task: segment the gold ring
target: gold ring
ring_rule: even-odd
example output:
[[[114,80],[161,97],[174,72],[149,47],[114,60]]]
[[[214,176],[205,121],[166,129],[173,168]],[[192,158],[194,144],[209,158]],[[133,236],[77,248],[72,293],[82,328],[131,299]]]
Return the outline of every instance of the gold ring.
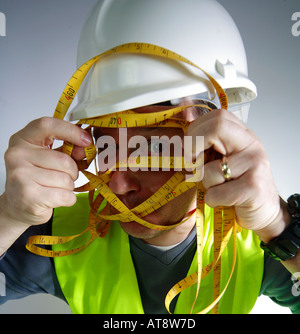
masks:
[[[231,179],[231,171],[228,165],[228,162],[226,157],[224,155],[221,161],[221,167],[223,175],[225,179],[225,181],[230,181]]]

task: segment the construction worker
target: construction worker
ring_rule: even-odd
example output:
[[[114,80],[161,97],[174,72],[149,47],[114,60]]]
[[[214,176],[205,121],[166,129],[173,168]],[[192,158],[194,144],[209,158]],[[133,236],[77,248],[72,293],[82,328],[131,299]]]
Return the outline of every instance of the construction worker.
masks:
[[[92,133],[61,119],[45,117],[34,121],[11,137],[5,157],[7,172],[6,188],[0,199],[0,272],[5,274],[7,287],[5,296],[0,296],[0,303],[40,292],[46,292],[66,300],[74,313],[189,313],[195,298],[197,283],[182,291],[180,281],[197,270],[200,238],[195,229],[200,200],[196,184],[177,197],[174,186],[167,194],[173,193],[174,198],[161,205],[154,201],[155,210],[148,214],[137,213],[136,208],[153,196],[175,175],[175,171],[149,171],[116,168],[109,173],[107,193],[114,194],[113,200],[107,198],[110,217],[120,217],[117,222],[113,218],[105,237],[94,239],[79,251],[60,257],[54,256],[69,248],[54,246],[50,257],[30,253],[25,248],[28,238],[35,235],[69,236],[79,234],[87,227],[90,209],[88,194],[77,196],[73,192],[79,169],[78,165],[85,157],[85,148],[97,143],[99,157],[106,147],[98,142],[109,137],[114,145],[112,152],[116,155],[124,143],[128,150],[127,158],[132,151],[131,140],[142,137],[146,140],[148,154],[161,156],[163,144],[162,137],[169,138],[176,136],[182,139],[204,137],[203,148],[194,146],[185,154],[195,161],[203,152],[213,152],[214,158],[205,159],[204,174],[201,183],[205,193],[204,221],[202,235],[202,266],[209,272],[201,282],[199,294],[192,309],[195,314],[210,306],[209,311],[215,313],[250,313],[259,294],[266,294],[295,313],[300,313],[300,298],[292,290],[298,279],[291,275],[300,271],[299,195],[293,195],[287,203],[280,198],[273,180],[269,162],[262,144],[257,137],[245,124],[250,103],[256,96],[256,87],[248,77],[245,51],[237,28],[228,13],[214,0],[155,0],[151,1],[131,0],[98,1],[92,11],[81,33],[78,50],[78,67],[94,57],[120,45],[135,45],[141,52],[120,51],[100,58],[89,71],[80,88],[78,103],[69,115],[72,121],[114,115],[116,124],[94,126]],[[213,280],[217,266],[210,268],[209,264],[214,258],[214,208],[219,206],[233,207],[238,225],[243,229],[235,236],[233,232],[221,256],[219,283]],[[166,123],[152,122],[152,127],[131,125],[132,120],[147,119],[148,115],[165,113],[179,106],[186,107],[163,119]],[[71,157],[60,150],[49,150],[55,138],[74,144]],[[117,119],[123,120],[122,110],[127,112],[126,138],[121,133]],[[230,111],[224,110],[224,103],[214,80],[220,85],[226,94]],[[179,292],[165,302],[165,297],[174,285]],[[167,126],[170,119],[181,124],[187,124],[186,128]],[[175,54],[182,55],[190,64],[171,58]],[[184,12],[189,18],[180,22],[176,20]],[[220,285],[216,304],[215,285]],[[165,56],[157,55],[162,49],[166,51]],[[99,159],[99,168],[103,167],[104,160]],[[122,210],[117,210],[116,203],[121,203]],[[72,249],[80,246],[74,242]]]

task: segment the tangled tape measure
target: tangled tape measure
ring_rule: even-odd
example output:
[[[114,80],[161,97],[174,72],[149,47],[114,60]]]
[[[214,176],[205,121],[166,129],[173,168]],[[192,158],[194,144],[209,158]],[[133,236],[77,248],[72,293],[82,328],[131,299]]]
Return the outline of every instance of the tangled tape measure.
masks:
[[[236,239],[237,227],[235,221],[234,209],[229,207],[221,207],[214,210],[214,254],[213,261],[204,268],[202,266],[204,207],[204,188],[200,182],[185,181],[186,171],[178,171],[158,190],[149,198],[133,209],[128,209],[111,190],[108,185],[111,175],[111,169],[102,174],[95,175],[86,170],[95,158],[97,153],[95,145],[85,148],[86,159],[78,163],[78,168],[90,182],[74,190],[78,192],[89,192],[90,211],[87,228],[80,233],[72,236],[33,236],[28,239],[26,247],[29,251],[42,256],[53,257],[67,256],[80,251],[86,247],[95,239],[106,235],[112,221],[118,221],[127,222],[134,221],[151,229],[162,230],[171,229],[196,215],[197,243],[197,254],[198,270],[175,285],[168,293],[165,300],[166,309],[170,312],[170,305],[175,296],[192,285],[197,284],[197,290],[194,302],[191,308],[192,312],[198,296],[201,282],[212,270],[214,274],[213,303],[199,313],[206,313],[212,310],[213,313],[218,313],[218,302],[223,295],[228,285],[234,269],[236,257]],[[185,58],[169,50],[151,44],[137,43],[129,43],[111,49],[93,58],[81,66],[73,75],[60,98],[53,116],[60,119],[64,118],[84,78],[92,66],[102,58],[117,53],[137,53],[167,58],[186,63],[202,71],[208,78],[214,87],[218,96],[223,109],[228,109],[227,95],[217,81],[199,67]],[[107,127],[111,128],[130,127],[178,127],[185,131],[190,122],[175,118],[178,113],[191,106],[182,106],[158,112],[143,114],[128,110],[109,115],[79,120],[78,125],[86,124],[92,127]],[[143,218],[193,187],[197,187],[197,209],[187,214],[182,221],[176,224],[166,226],[151,224]],[[232,234],[234,235],[234,253],[231,272],[225,287],[220,292],[221,268],[221,256]],[[90,238],[87,243],[75,249],[59,251],[54,251],[39,247],[36,245],[53,245],[66,243],[85,233],[90,233]],[[71,143],[65,142],[63,146],[63,153],[71,155],[73,147]],[[205,155],[205,160],[212,160],[215,156],[207,156],[212,152],[208,151]],[[145,165],[152,163],[151,159],[144,160]],[[163,167],[163,160],[157,162],[159,167]],[[175,164],[173,159],[169,168],[174,168]],[[117,214],[110,214],[113,207]],[[205,104],[200,106],[209,109]]]

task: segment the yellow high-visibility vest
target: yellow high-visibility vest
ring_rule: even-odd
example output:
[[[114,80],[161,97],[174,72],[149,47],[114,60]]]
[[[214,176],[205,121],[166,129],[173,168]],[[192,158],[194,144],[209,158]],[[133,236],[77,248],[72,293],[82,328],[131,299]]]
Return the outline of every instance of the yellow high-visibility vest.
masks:
[[[122,229],[118,223],[112,223],[110,230],[104,238],[97,238],[88,246],[78,253],[62,257],[54,258],[55,268],[59,283],[73,313],[88,314],[137,314],[144,313],[135,270],[130,251],[129,237]],[[253,232],[244,229],[238,234],[237,247],[237,260],[234,272],[228,287],[219,304],[219,314],[245,314],[251,311],[259,294],[263,276],[264,256],[259,244],[259,239]],[[52,229],[53,235],[73,235],[81,232],[88,224],[89,207],[87,194],[80,194],[76,204],[71,208],[61,208],[55,209]],[[213,228],[212,224],[213,210],[207,206],[205,210],[203,262],[204,267],[213,260]],[[212,302],[213,280],[213,271],[201,281],[200,293],[193,311],[198,313]],[[196,284],[180,293],[174,312],[180,314],[189,313],[195,297]],[[222,256],[221,267],[221,288],[226,285],[232,265],[233,253],[233,240],[230,240]],[[83,236],[80,240],[76,239],[64,245],[53,245],[54,250],[70,249],[83,244],[90,236]],[[197,271],[197,256],[195,255],[187,275]]]

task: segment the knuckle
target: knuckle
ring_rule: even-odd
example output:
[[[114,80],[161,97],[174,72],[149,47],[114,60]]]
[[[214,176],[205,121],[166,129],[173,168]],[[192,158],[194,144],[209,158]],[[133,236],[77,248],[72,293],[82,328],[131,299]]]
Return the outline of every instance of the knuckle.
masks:
[[[35,212],[34,208],[36,207],[35,204],[37,200],[36,192],[37,190],[35,186],[31,184],[30,183],[30,187],[28,184],[24,184],[24,182],[19,182],[21,183],[18,187],[14,187],[15,191],[16,189],[18,194],[13,197],[14,206],[20,213],[25,212],[28,214],[35,215],[36,212]]]
[[[257,198],[262,192],[263,194],[266,185],[265,184],[265,172],[262,173],[260,168],[256,168],[247,174],[246,185],[247,189],[252,191],[253,194],[256,194]]]
[[[212,129],[215,134],[217,134],[219,133],[221,129],[225,127],[227,122],[228,122],[227,116],[225,111],[221,109],[222,110],[216,110],[215,113],[216,116],[213,123],[213,129]]]
[[[265,153],[265,149],[263,144],[255,134],[251,131],[249,131],[252,136],[253,140],[252,147],[253,145],[254,149],[257,153],[263,154]]]
[[[28,165],[27,161],[28,157],[30,154],[28,150],[23,147],[19,146],[14,146],[9,148],[8,148],[4,154],[4,160],[7,172],[9,173],[11,171],[16,168],[22,167],[26,167]]]
[[[74,162],[71,157],[64,153],[60,152],[57,154],[58,162],[60,165],[64,170],[68,170],[74,168],[74,165],[73,167]]]
[[[10,180],[13,182],[22,183],[22,181],[27,179],[28,174],[27,172],[27,168],[16,167],[10,174]]]
[[[258,160],[256,167],[257,168],[258,176],[261,176],[267,173],[270,169],[270,162],[268,158],[264,155],[261,155]]]
[[[49,117],[43,117],[33,121],[31,125],[36,129],[37,129],[40,134],[41,145],[46,147],[52,144],[53,144],[55,138],[54,134],[55,128],[55,122],[53,118]]]
[[[264,148],[262,144],[259,140],[254,140],[256,141],[252,144],[255,148],[249,155],[248,159],[251,161],[253,168],[259,177],[263,175],[271,169],[270,162],[265,152]]]
[[[212,208],[216,208],[219,204],[216,199],[216,195],[215,190],[214,188],[209,188],[211,189],[208,189],[205,195],[205,203],[211,207]]]
[[[257,186],[257,178],[256,174],[252,169],[252,171],[248,173],[246,180],[246,185],[247,189],[255,189]]]
[[[61,190],[59,194],[60,201],[63,206],[71,207],[72,206],[75,204],[77,199],[75,194],[71,191],[63,190]]]
[[[68,155],[64,153],[60,152],[59,151],[57,156],[58,158],[58,162],[64,171],[69,174],[72,180],[76,180],[78,176],[78,169],[76,164],[74,160]]]
[[[13,147],[16,143],[18,139],[19,136],[18,133],[13,134],[11,137],[10,137],[8,146],[11,147]]]
[[[63,173],[62,177],[62,181],[63,183],[67,189],[72,190],[74,189],[74,182],[69,174]]]
[[[214,110],[214,112],[218,118],[223,117],[225,116],[228,111],[224,109],[221,108],[219,109]]]
[[[42,117],[38,119],[31,122],[30,124],[47,132],[47,133],[51,133],[51,129],[53,128],[53,118],[49,117]]]
[[[24,158],[25,154],[24,152],[26,149],[20,146],[15,146],[8,148],[6,152],[5,151],[5,156],[9,157],[10,158]]]
[[[27,172],[25,168],[16,168],[7,173],[6,186],[6,188],[11,187],[14,189],[17,189],[19,196],[23,197],[22,196],[21,191],[25,190],[24,189],[24,180],[26,180],[28,175],[27,176]]]
[[[32,184],[29,188],[29,186],[25,186],[21,187],[20,192],[20,199],[21,199],[25,202],[30,204],[27,209],[29,211],[34,209],[32,208],[36,207],[32,204],[36,202],[36,189]]]
[[[6,166],[10,166],[15,162],[19,155],[19,153],[17,148],[14,148],[10,147],[12,148],[7,149],[5,153],[4,154],[4,160],[6,164]]]

